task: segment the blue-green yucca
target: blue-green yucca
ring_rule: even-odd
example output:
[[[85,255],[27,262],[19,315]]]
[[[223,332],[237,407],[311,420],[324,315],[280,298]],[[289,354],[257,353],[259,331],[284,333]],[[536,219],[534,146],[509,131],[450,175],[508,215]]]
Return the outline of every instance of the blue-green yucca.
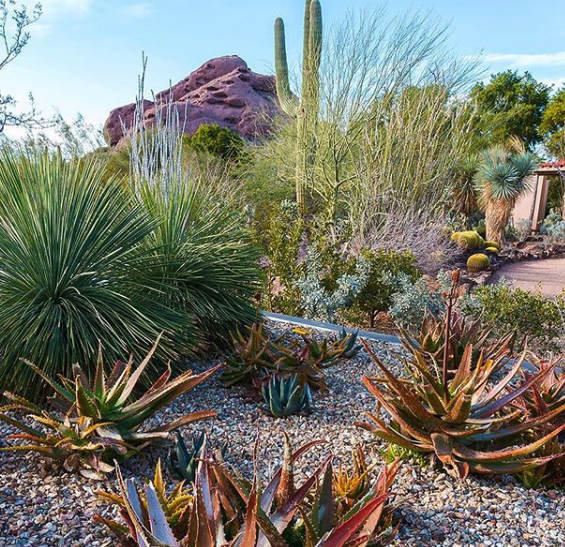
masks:
[[[163,330],[165,334],[156,355],[162,359],[174,358],[191,347],[191,331],[186,313],[171,308],[162,297],[164,286],[146,274],[154,267],[155,254],[148,251],[146,242],[158,225],[157,220],[151,218],[121,181],[113,180],[101,185],[103,168],[90,161],[67,162],[58,155],[17,153],[5,149],[0,155],[0,388],[12,389],[31,399],[40,395],[40,383],[19,358],[29,359],[49,375],[71,375],[73,364],[78,362],[94,368],[100,342],[108,359],[126,358],[131,352],[141,355],[149,349]]]
[[[166,187],[154,186],[137,181],[137,193],[144,208],[157,224],[147,241],[148,248],[155,252],[155,268],[151,274],[154,279],[167,287],[166,295],[169,305],[193,317],[197,335],[200,342],[227,342],[237,329],[246,328],[252,325],[256,315],[253,298],[259,287],[258,252],[251,242],[251,235],[242,226],[242,221],[232,209],[215,201],[186,175]]]

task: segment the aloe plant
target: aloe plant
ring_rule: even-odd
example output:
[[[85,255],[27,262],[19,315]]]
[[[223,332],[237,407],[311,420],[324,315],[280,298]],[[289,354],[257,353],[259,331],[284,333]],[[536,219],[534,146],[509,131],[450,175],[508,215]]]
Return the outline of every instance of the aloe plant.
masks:
[[[370,421],[360,425],[385,440],[417,453],[434,454],[449,472],[463,479],[470,473],[518,473],[544,464],[559,455],[534,456],[542,447],[554,439],[565,429],[565,424],[532,442],[526,435],[565,413],[565,400],[556,408],[538,417],[529,418],[511,405],[535,384],[543,380],[553,367],[540,372],[518,386],[513,384],[524,364],[525,352],[515,363],[504,377],[496,382],[492,376],[501,366],[502,356],[485,358],[482,353],[474,361],[472,345],[468,345],[453,376],[449,377],[445,386],[439,369],[427,363],[416,350],[406,362],[407,379],[397,378],[366,345],[366,349],[384,375],[373,378],[363,377],[363,382],[378,401],[377,413],[368,415]],[[380,415],[381,407],[389,414],[390,419],[387,423]]]
[[[170,368],[141,396],[135,396],[138,384],[159,343],[159,339],[139,366],[134,370],[132,357],[127,363],[117,362],[109,376],[105,374],[101,350],[92,386],[79,365],[73,367],[74,376],[72,380],[61,376],[59,383],[31,363],[27,364],[56,392],[52,403],[54,410],[49,412],[20,396],[5,391],[4,395],[10,403],[0,408],[0,420],[8,423],[23,432],[10,438],[29,441],[33,443],[0,449],[38,452],[45,457],[65,462],[74,458],[90,460],[90,453],[94,451],[99,461],[108,463],[104,466],[99,465],[100,470],[108,470],[113,458],[125,459],[150,444],[169,444],[170,432],[184,425],[217,415],[214,411],[202,411],[189,414],[150,430],[139,431],[145,422],[173,400],[192,389],[212,375],[218,367],[197,375],[188,370],[172,381]],[[23,422],[7,416],[7,411],[26,411],[35,422],[50,429],[54,433],[46,434],[38,429],[30,427]]]
[[[286,417],[300,412],[309,408],[312,399],[310,389],[308,384],[300,385],[299,375],[281,376],[274,374],[268,383],[262,387],[261,392],[271,414],[275,417]]]
[[[326,459],[298,486],[294,485],[293,468],[296,461],[321,441],[311,441],[293,453],[286,433],[284,463],[266,484],[264,488],[259,488],[258,470],[258,443],[255,448],[255,474],[251,482],[246,480],[235,471],[207,456],[199,462],[193,498],[182,494],[182,486],[177,485],[172,494],[167,497],[160,475],[139,491],[133,479],[124,480],[118,468],[120,495],[114,496],[102,493],[100,498],[118,506],[125,524],[98,516],[96,520],[106,525],[122,545],[127,547],[148,546],[176,547],[194,545],[236,547],[289,547],[285,536],[292,530],[295,534],[299,519],[306,524],[308,544],[317,547],[340,547],[348,545],[368,545],[380,531],[389,489],[398,468],[388,468],[381,474],[368,494],[345,515],[338,517],[334,511],[335,500],[332,488],[331,456]],[[311,494],[316,498],[312,505],[308,500]],[[182,499],[177,505],[176,498]]]
[[[275,339],[265,332],[261,323],[255,323],[247,338],[240,334],[234,341],[234,349],[226,360],[222,380],[228,386],[239,384],[249,384],[264,385],[273,374],[290,375],[297,374],[302,385],[308,384],[311,388],[326,391],[325,370],[337,364],[342,360],[351,358],[361,349],[357,342],[357,333],[347,334],[344,329],[333,339],[326,338],[319,343],[306,332],[298,332],[302,341]]]

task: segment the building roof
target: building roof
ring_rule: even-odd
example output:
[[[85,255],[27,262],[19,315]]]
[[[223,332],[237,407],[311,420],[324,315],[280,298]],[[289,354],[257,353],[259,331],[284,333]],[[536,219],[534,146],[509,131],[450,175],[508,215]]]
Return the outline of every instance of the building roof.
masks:
[[[540,168],[545,169],[549,168],[549,169],[558,167],[561,168],[565,168],[565,160],[557,160],[559,161],[547,162],[541,163]]]

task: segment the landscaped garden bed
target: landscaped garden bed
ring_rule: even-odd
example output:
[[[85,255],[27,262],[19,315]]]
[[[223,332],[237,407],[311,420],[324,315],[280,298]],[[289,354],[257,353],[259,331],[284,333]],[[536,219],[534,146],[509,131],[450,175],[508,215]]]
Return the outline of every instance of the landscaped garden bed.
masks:
[[[202,409],[217,409],[217,418],[183,428],[183,434],[188,438],[192,432],[208,431],[210,446],[219,447],[228,442],[226,461],[250,477],[253,471],[254,444],[258,435],[260,446],[259,469],[265,478],[282,462],[284,446],[281,430],[285,429],[295,447],[317,439],[328,442],[301,458],[297,467],[297,479],[312,471],[332,449],[338,463],[350,464],[352,450],[361,444],[371,464],[384,465],[387,444],[376,440],[372,434],[356,426],[354,422],[364,420],[364,413],[375,411],[375,399],[362,384],[361,377],[375,375],[379,370],[364,350],[353,357],[327,370],[328,395],[316,398],[310,414],[296,415],[280,420],[270,416],[264,403],[251,400],[245,388],[225,389],[219,373],[167,407],[150,422],[153,426]],[[423,468],[417,462],[405,461],[392,489],[392,502],[400,530],[392,545],[420,546],[433,545],[557,546],[565,542],[565,499],[559,490],[526,490],[515,477],[508,476],[470,477],[463,483],[431,465]],[[90,481],[55,467],[46,472],[40,459],[15,453],[1,453],[0,458],[0,508],[5,517],[0,532],[0,546],[28,546],[115,545],[106,529],[92,521],[93,514],[112,515],[114,511],[95,501],[94,491],[116,488],[111,477],[101,482]],[[167,459],[167,450],[153,449],[122,465],[123,476],[152,477],[158,458]],[[398,345],[372,342],[371,349],[394,371],[401,375],[402,367],[395,355],[404,353]],[[270,323],[274,334],[296,337],[293,326]],[[207,370],[216,362],[190,363],[195,372]],[[0,431],[2,437],[12,429],[2,424]]]

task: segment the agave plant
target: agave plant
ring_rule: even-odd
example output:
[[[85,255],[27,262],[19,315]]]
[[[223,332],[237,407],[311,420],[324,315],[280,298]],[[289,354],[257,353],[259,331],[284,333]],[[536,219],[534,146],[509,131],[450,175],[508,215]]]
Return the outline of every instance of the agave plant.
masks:
[[[182,511],[178,511],[174,496],[167,497],[160,478],[148,484],[140,492],[133,479],[124,480],[118,468],[119,496],[102,494],[101,498],[119,506],[126,525],[98,516],[95,520],[106,524],[124,547],[148,546],[179,547],[183,545],[261,547],[289,547],[286,538],[289,532],[295,533],[300,519],[305,523],[309,544],[318,547],[341,547],[347,545],[367,545],[381,530],[389,488],[397,469],[386,469],[365,497],[340,519],[335,515],[332,482],[331,456],[322,462],[314,472],[297,488],[294,483],[293,467],[297,459],[321,442],[312,440],[293,453],[285,433],[285,454],[283,464],[267,483],[264,489],[260,489],[257,468],[258,444],[255,449],[255,476],[250,483],[235,471],[208,457],[199,462],[193,498],[181,495],[182,487],[177,486],[173,492],[182,499]],[[322,476],[325,477],[312,505],[306,500]]]
[[[189,391],[212,375],[216,368],[194,376],[189,370],[170,382],[171,372],[170,368],[140,397],[134,397],[138,384],[158,345],[159,339],[137,369],[133,370],[133,356],[127,363],[117,362],[110,375],[105,375],[101,350],[92,386],[80,366],[74,365],[74,380],[60,377],[60,383],[54,380],[33,364],[27,364],[56,391],[53,405],[56,410],[49,412],[22,397],[7,392],[3,395],[11,402],[0,409],[0,419],[23,431],[25,435],[33,435],[33,439],[16,435],[15,437],[33,441],[37,444],[8,447],[2,450],[18,450],[39,452],[48,458],[65,461],[75,453],[79,453],[79,462],[83,459],[81,454],[91,452],[93,443],[100,460],[110,461],[114,457],[127,458],[149,444],[167,444],[174,429],[195,421],[215,416],[215,411],[203,411],[191,413],[149,431],[138,431],[145,422],[177,397]],[[15,410],[28,412],[33,420],[52,429],[54,433],[47,436],[19,421],[9,417],[4,413]],[[80,443],[66,441],[73,433],[76,423],[82,434]]]
[[[565,403],[539,417],[530,418],[512,407],[512,403],[549,373],[551,368],[544,370],[518,386],[512,385],[524,365],[525,352],[514,364],[504,378],[495,383],[493,375],[501,366],[501,358],[485,357],[481,353],[474,363],[472,345],[468,345],[453,376],[449,378],[446,386],[439,370],[419,358],[417,353],[405,362],[408,379],[398,379],[366,345],[366,349],[382,372],[383,377],[371,378],[363,377],[363,382],[378,401],[377,413],[368,415],[371,423],[359,424],[380,437],[414,452],[435,454],[448,471],[463,479],[470,473],[517,473],[538,466],[558,456],[537,457],[533,455],[565,429],[564,425],[532,442],[526,441],[528,434],[565,413]],[[379,414],[383,407],[391,417],[388,424]]]
[[[187,445],[182,435],[177,430],[175,444],[175,448],[169,452],[169,468],[173,476],[180,480],[184,480],[189,484],[193,484],[195,481],[198,464],[207,454],[207,437],[205,432],[192,437],[190,449]],[[227,452],[227,442],[218,450],[213,453],[218,459],[223,460]]]
[[[290,416],[309,408],[312,398],[309,385],[307,383],[302,386],[298,375],[282,376],[274,374],[271,378],[268,384],[264,385],[261,390],[263,398],[266,403],[271,414],[277,418]]]

